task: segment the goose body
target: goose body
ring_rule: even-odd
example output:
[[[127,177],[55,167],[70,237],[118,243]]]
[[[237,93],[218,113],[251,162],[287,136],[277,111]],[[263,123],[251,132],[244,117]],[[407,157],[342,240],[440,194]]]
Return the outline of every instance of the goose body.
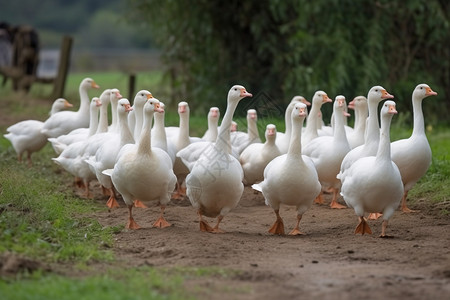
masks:
[[[297,222],[295,228],[289,233],[293,235],[301,234],[299,228],[299,224],[303,214],[310,208],[315,198],[319,195],[321,188],[316,169],[313,162],[308,156],[302,155],[301,144],[301,136],[303,123],[306,116],[306,105],[302,103],[297,103],[292,111],[292,136],[290,140],[290,146],[287,153],[277,157],[270,162],[264,170],[264,179],[261,183],[252,185],[253,188],[262,192],[265,198],[266,204],[271,206],[275,213],[277,218],[269,232],[275,234],[284,234],[284,225],[279,213],[281,204],[295,206],[297,213]]]
[[[275,143],[277,133],[276,132],[276,126],[272,124],[268,124],[266,127],[265,136],[266,140],[265,143],[254,143],[245,148],[241,154],[239,159],[243,169],[244,173],[244,177],[243,181],[244,185],[250,185],[263,180],[264,178],[264,170],[268,163],[281,154],[280,150],[278,148]]]
[[[333,197],[329,207],[336,208],[346,208],[337,202],[337,199],[341,182],[335,177],[339,172],[341,164],[343,159],[350,149],[347,139],[344,126],[344,110],[345,96],[336,96],[333,106],[333,110],[335,117],[335,126],[333,136],[324,136],[318,137],[309,142],[303,149],[302,153],[310,157],[313,161],[316,167],[319,179],[324,190],[331,188],[333,191]],[[318,204],[323,202],[321,195],[317,200]]]
[[[152,147],[151,142],[151,130],[153,114],[161,110],[157,99],[153,98],[148,100],[144,107],[144,126],[137,144],[129,144],[123,147],[119,154],[119,158],[113,170],[110,169],[103,171],[106,175],[110,175],[113,183],[116,189],[122,196],[129,210],[129,216],[126,228],[135,229],[139,228],[132,215],[132,210],[135,199],[144,203],[157,202],[161,205],[161,214],[158,220],[154,224],[155,227],[165,227],[170,225],[163,217],[165,206],[169,202],[176,183],[176,177],[173,171],[171,159],[165,151],[161,149]]]
[[[73,130],[77,128],[85,128],[89,126],[89,103],[88,90],[91,88],[99,88],[95,81],[90,78],[86,78],[81,81],[79,88],[80,100],[80,106],[77,112],[71,111],[64,111],[58,114],[55,114],[46,120],[41,131],[44,134],[48,137],[57,137],[61,135],[66,134]]]
[[[437,95],[427,84],[418,84],[413,92],[412,99],[414,122],[412,135],[407,139],[397,140],[391,144],[391,151],[392,159],[399,168],[404,186],[404,194],[402,199],[401,208],[403,212],[412,212],[406,205],[406,200],[408,192],[415,184],[426,172],[431,164],[432,154],[425,132],[424,120],[422,108],[422,100],[428,96]]]
[[[44,122],[37,120],[24,120],[8,127],[6,130],[8,132],[3,136],[10,141],[17,155],[19,163],[22,161],[22,156],[26,151],[28,163],[31,167],[32,163],[31,157],[32,153],[40,151],[47,143],[47,136],[42,133],[41,131],[44,125]],[[66,100],[62,98],[59,98],[54,101],[50,114],[51,116],[65,109],[72,107],[72,105]]]
[[[243,170],[238,160],[230,154],[230,129],[233,115],[239,101],[244,98],[253,96],[242,86],[236,85],[229,90],[227,100],[227,107],[216,142],[203,153],[195,164],[186,179],[187,194],[192,205],[197,211],[200,219],[200,227],[201,231],[220,232],[219,225],[224,216],[233,208],[237,205],[242,195],[244,187],[242,182],[243,176]],[[202,216],[213,217],[219,217],[216,226],[212,228],[203,220]]]
[[[389,129],[393,114],[397,113],[395,106],[395,102],[388,100],[383,105],[381,112],[381,127],[379,147],[375,156],[369,156],[363,157],[354,162],[348,170],[342,185],[341,193],[348,206],[353,208],[360,221],[354,233],[369,234],[372,232],[364,218],[364,212],[375,213],[383,213],[383,219],[381,237],[386,237],[386,228],[389,220],[398,206],[402,197],[404,191],[401,176],[397,166],[391,159],[390,140]]]

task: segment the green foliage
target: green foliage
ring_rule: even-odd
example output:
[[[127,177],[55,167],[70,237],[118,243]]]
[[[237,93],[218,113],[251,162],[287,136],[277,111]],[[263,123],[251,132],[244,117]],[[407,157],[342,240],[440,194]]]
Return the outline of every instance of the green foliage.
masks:
[[[210,106],[224,107],[224,95],[232,84],[239,83],[255,94],[265,91],[282,106],[287,104],[293,95],[301,94],[310,99],[317,89],[325,90],[332,98],[339,93],[350,98],[361,94],[365,96],[372,85],[382,85],[395,96],[399,102],[409,104],[414,87],[420,83],[427,83],[445,99],[450,97],[450,56],[447,45],[450,44],[449,3],[437,0],[381,1],[320,0],[316,1],[293,0],[241,1],[218,1],[198,0],[187,3],[183,1],[128,0],[130,10],[128,18],[141,26],[146,23],[157,43],[162,47],[166,78],[171,84],[174,97],[185,96],[198,113],[205,113]],[[449,111],[449,102],[435,102],[439,109],[433,110],[432,124],[442,123]],[[324,107],[324,118],[330,117],[331,107]]]

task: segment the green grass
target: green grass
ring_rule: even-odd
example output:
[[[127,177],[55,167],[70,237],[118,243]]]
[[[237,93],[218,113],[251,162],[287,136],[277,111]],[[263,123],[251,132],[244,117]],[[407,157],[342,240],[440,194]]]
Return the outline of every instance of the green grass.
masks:
[[[80,299],[87,300],[91,299],[95,300],[136,299],[194,299],[183,291],[183,278],[178,275],[170,275],[166,272],[146,267],[147,268],[109,271],[105,274],[78,278],[71,278],[52,275],[44,275],[37,273],[30,277],[19,281],[0,281],[0,289],[2,293],[2,299],[14,300],[15,299],[42,299],[75,300]]]
[[[63,179],[55,171],[50,159],[52,150],[47,145],[40,153],[36,154],[34,168],[29,168],[24,164],[19,164],[16,160],[15,154],[2,137],[0,148],[1,157],[0,166],[1,171],[0,176],[1,187],[0,200],[0,252],[10,251],[34,258],[44,259],[50,261],[67,261],[112,260],[112,252],[102,249],[112,245],[112,233],[116,228],[104,228],[93,218],[89,216],[96,208],[94,202],[82,200],[69,193],[64,186]]]

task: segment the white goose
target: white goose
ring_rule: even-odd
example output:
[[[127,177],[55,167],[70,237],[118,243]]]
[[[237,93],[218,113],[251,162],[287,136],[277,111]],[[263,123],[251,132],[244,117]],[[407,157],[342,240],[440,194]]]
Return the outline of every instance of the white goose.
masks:
[[[134,98],[133,103],[132,109],[128,115],[128,125],[133,134],[135,140],[139,139],[141,130],[142,130],[143,122],[144,117],[143,108],[148,99],[153,97],[151,93],[147,90],[141,90],[137,92]]]
[[[208,121],[208,128],[207,130],[202,137],[202,140],[209,142],[213,142],[216,140],[218,133],[218,121],[220,116],[220,112],[218,107],[211,107],[209,111],[207,119]]]
[[[94,156],[89,157],[86,161],[92,168],[99,182],[108,192],[110,197],[107,202],[107,207],[112,208],[119,207],[116,198],[115,193],[111,179],[111,177],[104,174],[102,172],[107,169],[112,169],[117,161],[119,152],[124,145],[129,144],[134,144],[135,141],[128,125],[127,115],[132,109],[128,99],[123,98],[118,101],[117,109],[119,125],[119,135],[113,135],[104,142],[96,152]]]
[[[19,163],[22,161],[22,156],[26,151],[27,155],[28,165],[31,166],[32,162],[31,157],[32,153],[40,151],[47,143],[47,136],[41,132],[44,122],[37,120],[24,120],[8,127],[6,130],[8,132],[3,136],[10,141],[17,155]],[[73,105],[63,98],[57,98],[53,104],[50,113],[51,116],[65,109],[72,107]]]
[[[249,145],[253,143],[260,143],[261,141],[258,130],[257,125],[257,113],[255,109],[249,109],[247,112],[247,132],[235,131],[231,132],[230,138],[231,140],[231,147],[240,155],[245,148]]]
[[[289,233],[292,235],[302,234],[299,228],[299,224],[303,214],[310,208],[315,198],[319,195],[321,188],[316,169],[313,162],[308,156],[302,155],[301,143],[302,125],[307,114],[306,105],[302,103],[297,103],[294,108],[291,115],[292,121],[292,134],[288,153],[277,157],[268,164],[264,171],[264,179],[261,183],[252,185],[253,188],[262,192],[265,198],[266,204],[271,206],[276,215],[276,220],[269,232],[275,234],[284,234],[284,226],[283,221],[279,213],[280,204],[296,206],[297,216],[297,222],[295,228]]]
[[[228,91],[227,104],[227,108],[221,124],[219,134],[215,143],[204,152],[195,164],[186,179],[187,190],[187,194],[192,205],[197,211],[200,219],[200,230],[212,232],[223,232],[219,229],[219,225],[223,218],[230,210],[236,206],[242,195],[244,187],[242,182],[243,176],[242,168],[239,162],[236,158],[229,154],[230,144],[230,130],[233,114],[240,100],[246,97],[252,97],[252,94],[248,93],[244,87],[240,85],[235,85]],[[202,216],[213,217],[217,217],[217,223],[215,227],[211,228],[206,221],[203,220]]]
[[[84,187],[84,197],[90,197],[89,184],[90,178],[84,178],[80,177],[81,160],[83,152],[87,145],[89,140],[96,132],[96,127],[98,120],[98,115],[99,109],[102,105],[101,100],[97,97],[93,97],[90,106],[90,121],[89,132],[88,136],[85,140],[72,143],[65,148],[58,157],[51,159],[56,163],[62,167],[71,174],[75,177],[75,183],[80,187]]]
[[[359,218],[359,223],[355,230],[355,233],[368,234],[372,233],[364,217],[364,212],[377,213],[383,212],[383,218],[382,229],[380,237],[387,237],[386,232],[388,221],[392,216],[399,204],[404,191],[401,176],[397,166],[391,159],[391,152],[390,135],[389,131],[392,118],[397,112],[395,108],[395,102],[389,100],[384,102],[381,112],[381,128],[379,145],[377,151],[376,156],[369,156],[361,158],[354,162],[348,170],[342,185],[341,193],[348,206],[354,208],[356,214]]]
[[[53,115],[45,121],[44,125],[41,131],[44,134],[48,137],[56,137],[68,133],[74,129],[78,128],[87,127],[89,126],[89,104],[88,89],[93,88],[99,88],[95,81],[90,78],[86,78],[81,81],[79,88],[80,100],[80,105],[79,110],[75,112],[71,111],[65,111],[58,114]]]
[[[364,144],[357,147],[349,151],[347,155],[344,158],[341,165],[339,174],[336,176],[342,181],[345,176],[345,171],[357,160],[362,157],[375,155],[378,149],[379,137],[378,109],[378,105],[382,100],[395,98],[394,96],[388,93],[383,87],[379,86],[374,86],[369,90],[367,98],[369,115],[367,119],[366,127],[365,140]]]
[[[318,137],[318,125],[321,120],[320,116],[321,114],[321,108],[323,104],[333,102],[327,95],[324,91],[316,91],[313,97],[311,109],[308,115],[307,119],[306,126],[302,135],[302,144],[304,148],[309,142]]]
[[[404,187],[404,193],[401,204],[401,210],[404,212],[412,212],[412,210],[407,207],[406,202],[408,192],[415,184],[426,172],[431,164],[432,153],[425,132],[424,120],[422,108],[422,100],[427,97],[433,95],[438,95],[426,84],[418,84],[414,90],[412,96],[412,101],[414,121],[412,134],[409,138],[396,141],[391,144],[391,149],[392,159],[399,169],[401,174]]]
[[[324,136],[318,137],[309,142],[303,149],[302,153],[310,157],[313,161],[317,171],[323,189],[327,189],[331,188],[333,191],[333,197],[329,207],[338,209],[346,207],[337,202],[338,195],[341,182],[335,177],[338,173],[343,159],[350,150],[345,131],[344,124],[344,117],[345,97],[341,95],[335,97],[335,100],[333,106],[333,112],[335,116],[335,124],[333,136]],[[317,203],[323,203],[322,192],[317,199]]]
[[[287,107],[285,111],[285,132],[277,132],[276,144],[282,154],[286,154],[288,150],[290,142],[291,134],[291,114],[295,104],[300,103],[300,102],[305,104],[306,105],[311,105],[311,103],[306,100],[303,96],[294,96],[291,101]]]
[[[254,183],[262,181],[264,178],[264,170],[268,163],[276,157],[282,155],[275,143],[276,137],[277,137],[276,126],[272,124],[268,124],[266,127],[265,135],[266,143],[254,143],[245,148],[241,154],[239,160],[242,166],[244,173],[244,177],[243,181],[244,185],[250,185]]]
[[[355,113],[354,128],[353,132],[347,134],[348,141],[351,149],[364,144],[364,137],[366,126],[366,122],[368,115],[368,107],[367,98],[364,96],[356,96],[349,104],[347,108],[354,109]]]
[[[164,150],[152,147],[151,142],[151,130],[153,114],[161,110],[157,99],[152,98],[148,100],[144,107],[144,125],[138,144],[129,144],[121,150],[118,161],[115,165],[113,170],[109,169],[103,172],[107,175],[111,175],[112,182],[117,190],[122,196],[129,210],[129,216],[126,228],[133,229],[141,228],[134,220],[132,213],[133,204],[136,199],[146,203],[158,201],[162,210],[159,219],[152,225],[155,227],[165,227],[170,225],[164,218],[164,212],[166,204],[171,200],[170,196],[175,187],[176,181],[176,177],[172,169],[172,163],[170,158]]]
[[[201,140],[198,138],[191,138],[189,135],[189,125],[190,109],[188,103],[183,101],[178,104],[178,112],[180,120],[179,123],[179,127],[166,127],[166,132],[169,143],[174,143],[176,153],[186,147],[193,142],[197,142]],[[173,196],[173,198],[178,199],[182,199],[185,194],[185,190],[182,186],[189,171],[188,167],[187,167],[179,157],[176,157],[174,162],[173,167],[174,172],[177,177],[176,193]]]

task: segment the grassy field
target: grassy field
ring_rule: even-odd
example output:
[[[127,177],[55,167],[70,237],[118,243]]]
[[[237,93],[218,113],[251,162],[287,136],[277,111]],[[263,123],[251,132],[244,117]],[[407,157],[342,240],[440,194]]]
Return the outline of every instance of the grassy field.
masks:
[[[104,228],[92,216],[92,212],[101,209],[96,202],[78,198],[67,187],[67,177],[60,175],[60,169],[49,159],[55,155],[49,144],[40,152],[34,155],[34,167],[30,168],[18,163],[14,151],[7,140],[1,135],[0,140],[0,255],[16,255],[34,260],[53,266],[59,264],[68,264],[77,270],[89,269],[89,265],[94,262],[113,262],[115,258],[111,248],[114,242],[114,234],[124,228],[120,227]],[[181,269],[171,270],[146,267],[118,271],[113,268],[100,274],[81,276],[62,276],[40,270],[21,270],[13,275],[3,274],[0,283],[0,291],[3,299],[74,299],[73,294],[78,299],[128,299],[131,290],[135,299],[177,299],[181,297],[184,278],[195,276],[201,277],[212,272],[218,276],[226,276],[221,269]],[[433,153],[433,163],[428,172],[412,190],[409,197],[411,202],[424,201],[438,210],[439,214],[449,215],[450,175],[450,130],[446,128],[429,128],[427,133]],[[50,86],[33,86],[30,96],[17,95],[8,90],[8,85],[3,91],[4,114],[17,116],[36,114],[36,119],[45,119],[51,102],[47,107],[29,107],[22,97],[42,98],[51,93]],[[95,73],[89,75],[103,87],[118,87],[123,94],[127,93],[127,75],[114,73],[110,74]],[[159,89],[152,90],[152,86],[161,86],[161,75],[152,73],[138,74],[137,81],[137,89],[150,89],[156,97]],[[67,87],[67,99],[76,103],[78,86],[79,82],[89,74],[74,74],[69,76]],[[192,136],[201,135],[206,129],[206,116],[192,116],[190,124]],[[394,120],[392,128],[392,140],[408,137],[412,129],[402,127],[402,123]],[[259,127],[261,136],[267,122],[274,123],[284,132],[284,120],[263,120]],[[167,125],[178,125],[178,119],[176,111],[167,111]],[[245,125],[245,118],[237,118],[239,124]],[[2,135],[5,131],[6,126],[1,127]],[[191,296],[183,293],[183,299]]]

